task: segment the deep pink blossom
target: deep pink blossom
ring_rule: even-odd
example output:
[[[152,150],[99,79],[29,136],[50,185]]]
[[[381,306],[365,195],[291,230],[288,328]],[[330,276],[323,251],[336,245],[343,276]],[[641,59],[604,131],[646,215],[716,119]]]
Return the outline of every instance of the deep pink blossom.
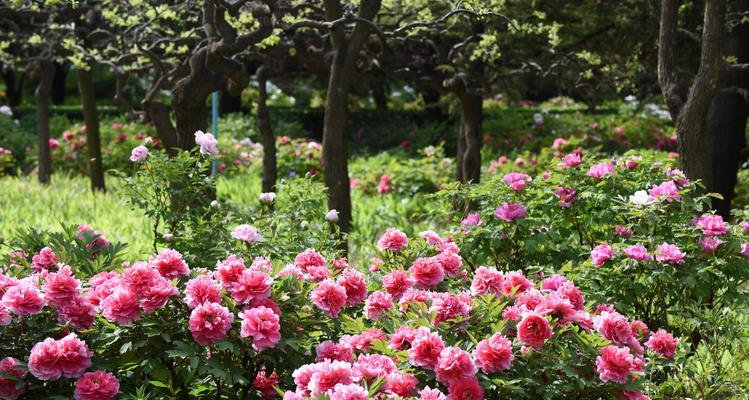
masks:
[[[150,262],[162,276],[168,279],[174,279],[189,275],[190,269],[184,260],[182,254],[175,250],[171,249],[164,249],[153,259]]]
[[[419,286],[425,288],[432,288],[437,286],[444,280],[445,272],[439,260],[434,257],[423,257],[415,259],[409,271],[415,282]]]
[[[271,286],[274,279],[267,274],[258,270],[254,270],[246,269],[230,287],[229,292],[232,298],[239,304],[247,304],[254,300],[259,300],[269,298],[271,291]]]
[[[140,311],[139,300],[134,292],[124,287],[119,287],[101,302],[102,315],[109,321],[122,325],[128,324],[140,317]]]
[[[316,361],[320,362],[324,360],[341,361],[352,363],[354,362],[353,353],[353,349],[349,342],[342,341],[337,343],[327,340],[316,346]]]
[[[411,345],[411,347],[408,351],[409,360],[413,365],[427,369],[434,369],[437,365],[441,352],[446,347],[438,333],[430,331],[429,328],[421,327],[417,331]]]
[[[391,227],[386,229],[386,232],[377,240],[377,248],[381,251],[390,250],[388,251],[398,252],[408,247],[409,242],[407,236],[397,228]]]
[[[676,264],[680,264],[684,262],[684,258],[686,254],[680,250],[677,245],[672,244],[664,243],[656,248],[655,257],[657,261],[665,262],[665,263],[673,265]]]
[[[551,327],[550,327],[547,319],[541,315],[536,313],[529,313],[524,316],[518,325],[518,338],[520,342],[533,348],[540,349],[544,344],[553,334]]]
[[[409,275],[407,271],[397,269],[382,277],[382,284],[384,289],[396,300],[397,300],[410,288],[414,286],[415,282]]]
[[[678,339],[673,337],[671,334],[661,329],[651,334],[649,340],[645,344],[648,349],[661,355],[666,358],[670,359],[673,358],[678,343]]]
[[[590,167],[589,172],[588,170],[587,175],[595,179],[601,179],[606,176],[614,174],[616,171],[615,167],[609,162],[601,162],[603,163],[596,164]]]
[[[600,267],[613,258],[613,249],[610,245],[606,243],[601,244],[596,246],[590,253],[591,257],[591,261],[595,266]]]
[[[521,204],[517,203],[504,203],[495,209],[495,216],[500,219],[510,222],[520,219],[526,218],[526,207]]]
[[[644,246],[640,245],[634,245],[624,249],[625,255],[629,258],[634,260],[643,261],[652,260],[653,258],[648,252]]]
[[[226,308],[217,303],[206,303],[198,306],[192,310],[189,320],[189,328],[193,337],[198,344],[205,345],[211,345],[217,341],[225,338],[232,324],[234,317],[232,313]]]
[[[8,375],[0,375],[0,398],[10,400],[16,400],[26,392],[25,384],[23,386],[23,380],[27,373],[25,369],[19,368],[21,363],[19,360],[11,357],[7,357],[0,360],[0,371],[1,371]],[[10,376],[15,378],[8,377]]]
[[[504,278],[503,274],[494,268],[490,268],[481,266],[475,271],[471,287],[471,294],[475,296],[491,293],[497,296],[503,293],[503,286]]]
[[[208,276],[203,275],[188,281],[185,287],[185,304],[191,309],[196,307],[201,304],[208,303],[219,303],[221,300],[221,286]]]
[[[371,293],[365,302],[364,310],[364,314],[367,319],[372,320],[380,319],[383,315],[393,308],[393,298],[388,292],[376,291]]]
[[[628,378],[634,366],[634,358],[627,347],[619,347],[615,345],[610,345],[601,350],[600,354],[596,360],[597,371],[602,382],[613,382],[621,384],[627,383]]]
[[[274,348],[279,343],[281,338],[280,327],[280,317],[271,309],[264,306],[260,306],[249,309],[246,309],[238,315],[242,321],[241,324],[240,336],[244,338],[252,337],[252,347],[257,351]]]
[[[497,333],[492,336],[479,342],[473,352],[473,356],[476,364],[483,372],[490,374],[495,372],[509,369],[514,359],[511,342],[499,333]]]
[[[347,268],[342,273],[337,280],[338,284],[344,288],[346,297],[345,305],[349,307],[359,304],[367,298],[367,288],[365,275],[355,269]]]
[[[461,379],[452,383],[448,388],[448,395],[445,400],[484,400],[484,390],[476,378],[472,376],[472,378]]]
[[[22,316],[34,315],[40,312],[44,306],[44,299],[41,293],[35,286],[33,282],[27,279],[19,281],[19,283],[7,289],[2,298],[1,303],[3,307],[17,315]]]
[[[104,371],[96,371],[86,373],[76,381],[74,393],[75,400],[110,400],[117,396],[119,392],[120,386],[118,379],[112,373]]]
[[[301,269],[306,272],[310,266],[326,266],[327,262],[320,253],[313,249],[307,249],[300,253],[295,256],[294,264]]]
[[[318,284],[317,288],[314,289],[310,295],[312,302],[319,308],[328,314],[331,318],[337,318],[341,310],[346,303],[347,297],[345,288],[332,280],[326,279]]]
[[[39,253],[33,256],[31,266],[35,271],[47,270],[55,268],[60,261],[57,255],[53,251],[50,247],[43,247],[39,252]]]
[[[530,176],[522,173],[513,172],[507,174],[503,177],[503,181],[515,191],[519,191],[525,188],[526,184],[530,182],[531,180]]]

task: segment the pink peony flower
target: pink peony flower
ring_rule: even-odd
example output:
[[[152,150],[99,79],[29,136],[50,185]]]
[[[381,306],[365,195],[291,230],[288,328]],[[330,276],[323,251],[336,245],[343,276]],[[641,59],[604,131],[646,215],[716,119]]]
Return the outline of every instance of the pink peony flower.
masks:
[[[236,281],[237,282],[245,269],[244,260],[234,255],[229,255],[225,260],[217,262],[216,275],[222,285],[226,289],[230,289]]]
[[[602,382],[615,382],[621,384],[627,383],[628,377],[634,366],[634,358],[627,347],[619,347],[615,345],[611,345],[602,349],[596,360],[597,371]]]
[[[716,236],[724,234],[728,231],[728,227],[723,220],[722,216],[718,215],[706,214],[694,220],[694,224],[701,229],[706,236]]]
[[[238,315],[242,320],[240,334],[242,338],[252,337],[252,347],[257,351],[274,348],[279,343],[281,338],[280,329],[280,317],[271,309],[264,306],[260,306],[250,309],[246,309]]]
[[[379,354],[361,354],[358,358],[353,367],[353,372],[354,380],[358,382],[363,381],[370,383],[376,379],[381,377],[383,378],[397,371],[397,367],[392,359],[387,356]]]
[[[651,398],[640,391],[627,391],[625,390],[619,394],[619,398],[625,400],[651,400]]]
[[[555,190],[555,194],[559,199],[561,208],[569,208],[572,204],[572,203],[575,198],[576,192],[573,188],[568,188],[560,187]]]
[[[462,272],[462,261],[461,256],[451,251],[444,251],[434,257],[436,261],[440,263],[447,276],[454,278],[460,275],[460,272]]]
[[[341,361],[350,363],[354,362],[352,346],[348,343],[343,341],[337,344],[329,340],[327,340],[316,346],[316,361],[320,362],[324,360]]]
[[[684,258],[686,254],[679,249],[676,245],[664,243],[656,248],[655,256],[656,260],[672,265],[676,264],[680,264],[684,262]]]
[[[594,266],[600,267],[613,258],[613,249],[610,245],[606,243],[602,243],[594,248],[591,252],[591,260]]]
[[[75,400],[111,400],[119,393],[120,385],[118,380],[112,373],[104,371],[96,371],[86,373],[76,381],[74,393]]]
[[[158,280],[163,279],[156,269],[144,262],[138,262],[123,270],[122,282],[122,286],[136,295],[143,293],[150,287],[155,284]]]
[[[715,236],[708,236],[700,239],[699,244],[703,247],[703,251],[707,253],[712,253],[716,250],[719,245],[723,243],[723,240]]]
[[[649,334],[649,330],[646,324],[643,322],[639,320],[634,320],[630,325],[633,335],[634,336],[639,339],[645,338]]]
[[[58,272],[50,273],[46,276],[42,289],[44,292],[46,302],[51,305],[57,308],[77,297],[81,291],[81,282],[74,277],[70,267],[65,265],[60,268]]]
[[[102,301],[115,291],[115,289],[119,288],[122,280],[120,275],[115,272],[108,271],[100,273],[90,278],[89,281],[90,288],[88,292],[88,299],[91,304],[97,307],[99,307]]]
[[[258,270],[247,269],[243,271],[236,281],[230,286],[229,291],[231,296],[238,304],[247,304],[254,300],[260,300],[268,298],[270,296],[273,279],[265,273]]]
[[[79,339],[74,333],[71,333],[59,340],[48,338],[43,341],[38,343],[32,348],[28,363],[28,369],[34,376],[41,380],[56,380],[63,376],[69,378],[79,377],[91,364],[91,358],[93,354],[88,348],[85,342]]]
[[[678,339],[673,337],[671,334],[661,329],[656,332],[651,334],[649,340],[645,344],[648,349],[661,355],[666,358],[671,359],[673,358],[678,342]]]
[[[307,388],[313,395],[323,394],[329,391],[339,384],[348,385],[353,383],[352,367],[349,363],[338,361],[333,361],[325,360],[325,361],[315,364],[312,371]]]
[[[142,293],[139,303],[144,312],[149,313],[165,306],[171,296],[178,295],[178,291],[171,281],[165,278],[162,278],[155,281],[153,285],[149,287],[146,291]]]
[[[44,306],[44,299],[41,293],[30,280],[21,280],[19,283],[7,289],[0,302],[3,307],[17,315],[22,316],[34,315],[40,312]]]
[[[496,217],[505,221],[511,222],[518,219],[522,219],[527,216],[526,212],[526,208],[521,204],[517,203],[504,203],[495,210],[495,215]]]
[[[375,328],[373,328],[356,335],[348,337],[346,341],[356,350],[364,353],[368,352],[373,342],[377,340],[381,341],[385,341],[387,338],[385,334],[380,330]]]
[[[566,167],[572,167],[576,166],[580,164],[582,160],[582,154],[578,152],[574,152],[574,153],[567,154],[563,157],[562,162],[559,163],[559,166]]]
[[[327,262],[326,261],[321,254],[313,249],[307,249],[300,253],[295,257],[294,264],[301,269],[306,272],[309,267],[314,266],[326,266]]]
[[[514,359],[511,342],[499,333],[497,333],[492,336],[479,342],[474,350],[473,355],[476,364],[481,370],[487,374],[509,369]]]
[[[576,288],[573,282],[569,281],[564,283],[557,289],[557,293],[563,297],[569,300],[575,309],[579,311],[582,311],[584,307],[584,300],[582,292]]]
[[[446,396],[441,392],[437,389],[433,389],[428,386],[419,392],[419,400],[445,400]]]
[[[449,322],[458,319],[464,319],[470,316],[470,312],[473,305],[472,299],[468,293],[462,293],[454,296],[448,293],[435,293],[432,297],[432,304],[429,311],[434,313],[434,318],[432,322],[435,326],[439,326],[444,322]]]
[[[377,248],[381,251],[389,250],[394,252],[398,252],[408,247],[409,242],[407,236],[397,228],[391,227],[392,228],[387,228],[386,232],[378,239],[377,244]]]
[[[188,275],[190,271],[188,265],[184,260],[182,254],[175,250],[171,249],[164,249],[153,259],[151,261],[152,266],[156,268],[159,273],[165,278],[170,279],[175,279]]]
[[[516,192],[522,190],[531,179],[527,174],[513,172],[507,174],[503,177],[503,181],[509,186]]]
[[[21,361],[11,357],[6,357],[0,361],[0,370],[6,375],[0,375],[0,398],[9,400],[13,400],[17,399],[25,393],[26,389],[23,380],[27,373],[24,369],[20,368]]]
[[[331,280],[327,279],[319,283],[317,287],[311,292],[310,297],[314,304],[333,318],[337,318],[341,310],[346,303],[347,297],[345,288]]]
[[[147,159],[149,155],[149,151],[147,147],[143,145],[140,145],[132,149],[130,157],[130,161],[137,163],[142,163]]]
[[[518,334],[518,338],[520,342],[533,348],[540,349],[544,344],[553,334],[551,327],[550,327],[547,319],[538,313],[531,312],[525,315],[517,326]]]
[[[603,163],[596,164],[590,167],[589,171],[588,171],[587,175],[595,179],[601,179],[606,176],[614,174],[616,171],[615,167],[609,162],[601,162]]]
[[[740,246],[740,250],[739,255],[740,255],[746,259],[749,259],[749,243],[742,243]]]
[[[419,286],[425,288],[432,288],[437,286],[444,280],[445,272],[440,262],[434,257],[423,257],[415,259],[409,271],[415,282]]]
[[[389,347],[397,350],[401,350],[410,347],[411,343],[414,339],[416,335],[416,331],[409,327],[405,326],[401,326],[393,332],[390,336]]]
[[[10,325],[12,321],[12,317],[11,316],[4,308],[0,307],[0,326],[6,326]]]
[[[192,309],[201,304],[208,303],[220,303],[221,299],[221,286],[208,276],[204,275],[195,278],[188,281],[185,287],[185,302],[188,307]]]
[[[206,303],[198,306],[192,310],[189,320],[189,328],[193,337],[197,343],[205,346],[210,345],[226,337],[228,331],[231,327],[234,317],[232,313],[226,308],[217,303]]]
[[[234,238],[242,241],[249,244],[261,241],[263,240],[262,236],[258,232],[257,228],[248,224],[243,224],[234,228],[234,229],[231,235]]]
[[[139,318],[140,314],[139,300],[133,291],[123,287],[119,287],[110,295],[101,302],[102,315],[109,321],[122,325],[126,325]]]
[[[200,154],[218,155],[217,141],[214,136],[210,133],[205,133],[199,130],[194,133],[195,138],[195,142],[200,148]]]
[[[650,255],[645,247],[640,245],[634,245],[625,249],[624,252],[628,258],[640,261],[652,260],[652,256]]]
[[[521,270],[517,270],[515,271],[510,271],[504,274],[503,286],[503,290],[506,295],[519,295],[523,293],[533,287],[533,283],[525,277]]]
[[[400,373],[396,372],[387,376],[385,387],[385,391],[390,394],[404,398],[410,397],[417,390],[418,380],[414,375],[406,373]]]
[[[615,344],[624,345],[628,345],[632,337],[631,327],[627,318],[616,312],[612,312],[604,311],[593,318],[594,327],[601,335]]]
[[[380,291],[376,291],[371,293],[365,302],[364,310],[364,314],[367,319],[372,320],[380,319],[382,316],[394,307],[392,296],[388,293]]]
[[[109,247],[110,243],[100,232],[94,229],[90,226],[85,224],[80,224],[78,227],[78,232],[77,239],[82,241],[85,240],[85,234],[90,234],[92,238],[90,242],[86,246],[87,249],[92,252],[92,257],[95,258],[98,253],[102,249]]]
[[[418,236],[422,239],[426,241],[428,245],[436,245],[441,244],[444,240],[444,239],[440,237],[437,233],[432,230],[429,230],[425,231],[419,232]]]
[[[53,251],[50,247],[43,247],[39,252],[39,253],[33,256],[31,266],[35,271],[49,270],[55,268],[60,261],[57,255]]]
[[[255,378],[253,379],[252,386],[261,392],[263,398],[267,399],[276,398],[276,393],[274,387],[278,387],[280,383],[278,376],[275,370],[270,374],[266,374],[266,371],[263,369],[257,373]]]
[[[337,283],[344,288],[346,296],[346,301],[345,306],[349,307],[357,305],[366,299],[367,295],[366,277],[360,272],[351,268],[346,268],[338,278]]]
[[[477,213],[472,213],[468,215],[461,221],[461,225],[466,226],[477,226],[481,225],[481,219],[479,214]]]
[[[563,276],[558,274],[554,274],[542,280],[541,286],[541,290],[556,291],[564,284],[570,281]]]
[[[332,391],[330,392],[329,399],[332,400],[369,400],[370,398],[366,389],[360,385],[354,384],[336,384]]]
[[[634,233],[631,229],[625,226],[621,225],[616,225],[615,228],[615,234],[620,237],[627,238],[631,237],[635,234]]]
[[[68,301],[68,302],[57,308],[58,316],[58,321],[63,324],[68,324],[79,330],[86,330],[92,328],[96,315],[96,310],[89,300],[86,298],[78,296]]]
[[[397,269],[381,278],[383,287],[395,300],[399,300],[402,295],[410,288],[414,286],[415,282],[409,275],[407,271]]]
[[[477,296],[490,293],[498,296],[503,293],[503,286],[504,278],[503,274],[494,268],[490,268],[481,266],[475,271],[471,287],[471,294]]]
[[[453,382],[448,388],[448,395],[445,400],[484,400],[484,392],[482,387],[475,377],[470,377],[472,378],[463,379]]]
[[[446,346],[438,334],[429,330],[430,328],[422,327],[417,330],[408,353],[410,363],[416,366],[431,370],[436,367],[442,351]]]
[[[679,194],[677,185],[672,181],[665,181],[659,185],[655,185],[651,188],[649,193],[652,197],[657,199],[661,201],[665,200],[669,202],[676,200],[681,200],[682,196]]]
[[[381,194],[387,193],[391,191],[391,179],[389,175],[382,175],[380,179],[378,184],[377,191],[380,195]]]

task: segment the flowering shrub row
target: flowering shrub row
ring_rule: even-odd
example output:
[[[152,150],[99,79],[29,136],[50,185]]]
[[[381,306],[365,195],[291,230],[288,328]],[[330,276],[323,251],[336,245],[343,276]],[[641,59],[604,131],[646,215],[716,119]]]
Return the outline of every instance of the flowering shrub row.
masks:
[[[328,260],[314,249],[304,250],[286,265],[258,256],[249,265],[239,256],[229,255],[210,270],[189,267],[180,253],[167,248],[148,260],[86,277],[63,263],[49,246],[0,275],[5,343],[35,342],[28,348],[3,346],[11,355],[0,364],[6,373],[0,379],[0,397],[12,399],[21,395],[71,391],[77,399],[110,399],[121,389],[134,392],[145,377],[162,393],[188,392],[195,395],[240,393],[251,389],[273,398],[273,387],[293,387],[284,398],[364,399],[379,396],[431,399],[480,399],[511,395],[526,398],[566,395],[599,396],[604,393],[644,399],[638,388],[647,384],[648,363],[673,357],[678,341],[667,333],[621,315],[610,305],[587,306],[583,294],[572,282],[559,275],[531,279],[519,271],[502,271],[484,266],[473,270],[463,263],[458,245],[430,231],[411,241],[394,227],[386,232],[377,243],[380,256],[367,276],[348,265],[345,259]],[[18,332],[28,340],[8,337]]]

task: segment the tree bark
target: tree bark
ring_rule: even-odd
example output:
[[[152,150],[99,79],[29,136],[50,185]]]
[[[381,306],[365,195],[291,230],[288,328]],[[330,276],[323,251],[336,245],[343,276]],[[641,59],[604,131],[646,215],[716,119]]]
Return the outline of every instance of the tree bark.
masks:
[[[267,106],[267,71],[263,65],[257,71],[256,75],[258,83],[258,88],[259,94],[257,102],[257,115],[256,117],[258,129],[260,131],[263,150],[262,192],[275,192],[277,177],[277,168],[275,138]]]
[[[348,139],[345,128],[347,99],[354,72],[354,66],[360,51],[370,32],[370,27],[366,23],[358,22],[350,36],[346,38],[346,33],[341,29],[334,29],[332,33],[334,52],[327,90],[327,100],[323,128],[323,151],[324,181],[328,191],[328,207],[339,212],[338,224],[342,232],[350,232],[352,225],[351,217],[352,213],[351,206],[350,185],[348,173]],[[371,21],[379,11],[382,0],[361,0],[359,17]],[[324,0],[327,21],[335,21],[343,16],[343,8],[340,0]],[[346,246],[344,241],[341,246]]]
[[[679,0],[662,0],[658,71],[661,88],[676,126],[681,167],[689,178],[693,180],[700,179],[708,191],[714,187],[712,168],[716,134],[705,130],[708,110],[717,91],[723,61],[723,42],[726,4],[724,0],[706,0],[705,4],[703,30],[701,44],[700,66],[687,94],[683,94],[678,78],[674,53],[674,45],[677,27]]]
[[[49,184],[52,170],[51,157],[51,153],[49,145],[50,134],[49,117],[50,95],[55,73],[55,65],[50,61],[40,61],[38,67],[39,81],[35,91],[38,146],[39,153],[38,168],[38,179],[41,184]]]
[[[705,128],[706,132],[714,132],[716,137],[713,154],[712,180],[713,184],[710,190],[722,195],[724,199],[713,199],[713,208],[726,219],[730,218],[731,203],[737,181],[737,174],[742,158],[742,152],[746,147],[746,135],[747,119],[749,115],[749,103],[740,95],[733,93],[719,93],[714,97],[708,113]],[[749,25],[743,24],[734,28],[726,37],[726,54],[735,56],[738,63],[749,63]],[[720,87],[724,89],[734,87],[749,88],[749,71],[737,71],[729,70],[722,73]]]
[[[456,179],[462,183],[477,183],[480,181],[481,165],[481,147],[483,143],[482,138],[483,100],[481,95],[469,92],[462,81],[457,77],[451,85],[460,103],[461,109],[461,124],[460,124],[456,159],[457,163],[457,170]]]
[[[95,97],[94,91],[94,87],[91,70],[76,69],[86,129],[87,145],[89,160],[89,169],[91,185],[91,190],[96,191],[105,192],[105,184],[101,150],[100,127]]]
[[[56,105],[63,104],[65,100],[67,93],[67,89],[66,84],[68,69],[64,63],[54,63],[55,73],[52,85],[52,89],[51,93],[52,103]]]
[[[428,89],[421,91],[424,103],[424,112],[426,120],[436,122],[441,121],[443,118],[442,111],[439,105],[440,95],[439,91]]]
[[[12,69],[9,68],[2,70],[2,76],[5,83],[6,89],[6,94],[8,102],[8,106],[12,108],[20,105],[22,99],[23,87],[23,75],[20,75],[21,78],[17,80],[18,74]]]
[[[147,120],[153,123],[156,129],[157,134],[163,146],[169,155],[175,155],[175,150],[179,148],[179,145],[177,137],[177,132],[170,119],[170,107],[159,101],[150,101],[143,104],[145,116],[147,117]]]
[[[241,95],[239,96],[232,95],[228,90],[222,90],[220,97],[220,106],[219,108],[221,117],[228,114],[241,112]]]
[[[371,83],[371,92],[374,102],[376,110],[381,111],[388,111],[388,105],[387,86],[385,82],[380,80],[377,80]]]

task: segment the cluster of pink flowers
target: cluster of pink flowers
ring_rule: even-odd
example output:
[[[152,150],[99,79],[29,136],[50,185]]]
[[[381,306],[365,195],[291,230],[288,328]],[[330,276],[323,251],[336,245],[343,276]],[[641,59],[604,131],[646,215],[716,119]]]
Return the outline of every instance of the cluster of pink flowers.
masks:
[[[589,171],[588,171],[587,175],[595,179],[601,179],[608,175],[615,174],[616,170],[614,166],[609,162],[601,162],[603,163],[596,164],[590,167]]]
[[[507,174],[503,177],[503,181],[515,191],[519,191],[523,189],[532,179],[527,175],[522,173],[513,172]]]
[[[676,184],[672,181],[665,181],[658,185],[654,185],[649,192],[650,196],[661,201],[665,201],[669,202],[678,201],[682,199],[682,197],[679,193],[679,189]]]
[[[377,242],[377,248],[381,251],[389,250],[394,252],[398,252],[408,247],[408,239],[406,235],[397,228],[392,227],[387,229],[385,233],[381,236]]]
[[[495,216],[500,219],[505,221],[510,222],[520,219],[526,218],[527,214],[526,211],[526,207],[521,204],[517,203],[504,203],[495,209]]]

